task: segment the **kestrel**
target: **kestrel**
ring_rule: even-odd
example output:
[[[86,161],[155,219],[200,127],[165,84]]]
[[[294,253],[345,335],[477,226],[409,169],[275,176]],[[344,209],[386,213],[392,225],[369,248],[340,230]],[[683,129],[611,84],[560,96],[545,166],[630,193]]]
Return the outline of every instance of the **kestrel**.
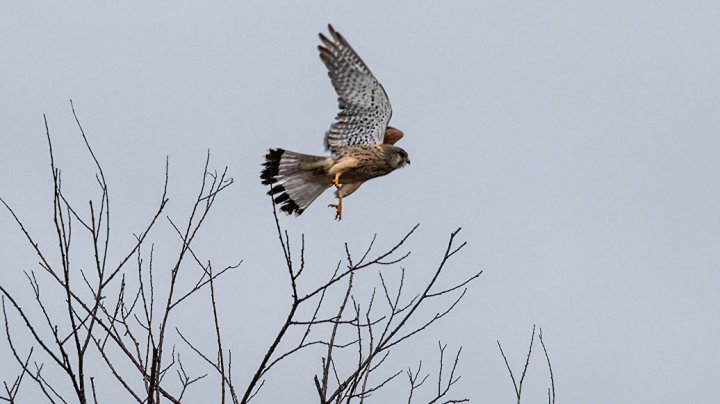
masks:
[[[269,150],[265,157],[264,168],[261,174],[262,184],[272,185],[268,194],[274,196],[274,201],[285,213],[299,215],[321,194],[332,185],[336,187],[337,205],[328,205],[336,209],[336,219],[340,220],[342,216],[342,199],[353,193],[367,180],[387,174],[410,163],[407,152],[393,145],[404,135],[400,130],[388,126],[392,113],[390,102],[382,86],[342,35],[329,25],[330,39],[319,33],[321,43],[318,47],[321,59],[326,66],[333,86],[338,96],[339,111],[324,138],[325,149],[331,151],[331,156],[319,156],[304,154],[278,148]]]

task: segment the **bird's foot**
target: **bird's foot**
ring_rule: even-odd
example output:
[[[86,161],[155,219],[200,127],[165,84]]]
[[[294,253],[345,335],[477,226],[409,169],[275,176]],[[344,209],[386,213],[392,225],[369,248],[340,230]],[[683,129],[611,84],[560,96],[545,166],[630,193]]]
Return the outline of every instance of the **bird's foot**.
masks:
[[[340,185],[339,181],[340,173],[337,173],[331,183],[333,185],[337,188],[339,188]]]
[[[336,209],[336,213],[335,220],[336,220],[340,221],[342,217],[342,200],[339,200],[337,206],[336,204],[332,204],[328,205],[328,206]]]

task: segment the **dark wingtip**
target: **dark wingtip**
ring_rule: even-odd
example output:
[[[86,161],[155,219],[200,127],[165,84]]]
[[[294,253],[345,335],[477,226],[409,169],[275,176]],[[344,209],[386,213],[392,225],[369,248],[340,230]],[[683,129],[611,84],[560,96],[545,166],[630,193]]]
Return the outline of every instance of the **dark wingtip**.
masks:
[[[342,42],[343,40],[342,35],[336,30],[335,29],[331,23],[329,23],[327,28],[330,34],[334,41],[335,42]],[[323,36],[322,33],[321,36]]]

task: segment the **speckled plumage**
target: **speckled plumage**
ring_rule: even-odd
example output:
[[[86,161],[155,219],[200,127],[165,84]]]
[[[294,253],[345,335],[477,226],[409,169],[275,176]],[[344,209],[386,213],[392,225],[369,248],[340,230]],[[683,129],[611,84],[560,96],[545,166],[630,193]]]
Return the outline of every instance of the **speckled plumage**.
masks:
[[[332,40],[319,33],[320,38],[323,45],[319,46],[320,57],[328,69],[328,74],[336,91],[340,110],[325,137],[325,148],[334,151],[342,147],[356,145],[368,145],[382,143],[385,131],[392,115],[391,104],[383,88],[362,60],[342,36],[329,25]]]
[[[320,57],[328,69],[328,74],[337,93],[340,111],[325,136],[325,146],[333,155],[326,157],[303,154],[281,149],[272,149],[267,153],[261,177],[263,184],[271,185],[270,195],[274,195],[274,200],[285,213],[299,215],[325,190],[334,184],[337,188],[335,193],[338,201],[336,218],[341,218],[342,198],[356,191],[364,181],[388,174],[410,162],[407,153],[394,145],[403,135],[401,131],[388,126],[392,112],[389,100],[383,88],[362,60],[342,36],[329,25],[330,39],[320,33]]]

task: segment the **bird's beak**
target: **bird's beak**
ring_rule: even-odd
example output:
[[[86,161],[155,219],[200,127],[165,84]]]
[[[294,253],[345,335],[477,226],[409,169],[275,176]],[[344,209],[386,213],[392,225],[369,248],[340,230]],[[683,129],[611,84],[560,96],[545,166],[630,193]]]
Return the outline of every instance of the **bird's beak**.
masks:
[[[410,165],[411,163],[411,161],[409,157],[405,160],[407,160],[407,164]]]

